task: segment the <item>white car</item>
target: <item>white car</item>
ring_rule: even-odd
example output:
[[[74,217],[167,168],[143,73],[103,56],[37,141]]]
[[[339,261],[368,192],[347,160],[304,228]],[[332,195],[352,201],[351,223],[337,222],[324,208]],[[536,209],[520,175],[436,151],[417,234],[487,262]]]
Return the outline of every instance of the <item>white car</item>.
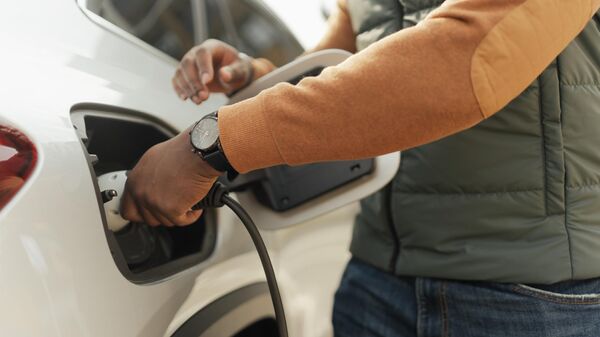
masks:
[[[259,259],[248,236],[238,219],[227,209],[210,209],[197,223],[181,228],[152,228],[143,224],[128,224],[116,233],[110,230],[104,202],[108,199],[97,179],[131,168],[147,148],[174,135],[230,100],[225,95],[214,95],[200,106],[178,100],[170,85],[177,60],[165,53],[178,57],[191,45],[209,37],[221,37],[208,28],[222,26],[223,40],[229,38],[241,49],[285,63],[297,56],[292,35],[259,2],[250,0],[116,1],[31,0],[2,3],[0,10],[0,76],[0,260],[0,337],[156,336],[277,336],[272,306]],[[261,228],[274,264],[286,311],[290,336],[331,336],[330,317],[334,292],[348,257],[347,249],[357,200],[385,185],[396,171],[399,159],[396,154],[365,161],[323,164],[296,168],[280,167],[240,177],[235,195]],[[232,98],[237,101],[279,81],[291,81],[346,58],[345,54],[333,50],[285,66]],[[113,5],[119,3],[146,6],[142,16]]]

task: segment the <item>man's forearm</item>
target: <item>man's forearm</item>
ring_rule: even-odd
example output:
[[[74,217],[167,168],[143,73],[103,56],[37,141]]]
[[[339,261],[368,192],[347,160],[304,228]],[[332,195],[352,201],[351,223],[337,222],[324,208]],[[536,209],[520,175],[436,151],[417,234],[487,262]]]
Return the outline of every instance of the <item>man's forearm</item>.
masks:
[[[600,0],[449,0],[419,25],[399,32],[374,44],[338,66],[326,69],[320,77],[303,79],[297,86],[282,83],[256,97],[220,110],[219,124],[223,148],[233,166],[241,172],[285,163],[290,165],[321,161],[370,157],[422,145],[468,128],[497,112],[525,89],[583,28],[600,5]]]

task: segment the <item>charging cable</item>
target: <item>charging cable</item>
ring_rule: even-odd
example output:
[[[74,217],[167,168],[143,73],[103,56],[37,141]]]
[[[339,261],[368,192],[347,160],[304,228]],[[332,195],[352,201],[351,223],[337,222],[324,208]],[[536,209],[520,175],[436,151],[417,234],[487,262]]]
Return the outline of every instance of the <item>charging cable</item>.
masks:
[[[258,229],[249,215],[240,204],[228,195],[228,188],[220,182],[216,182],[209,191],[205,197],[191,209],[196,209],[216,208],[227,206],[237,215],[246,228],[253,242],[263,267],[265,273],[273,304],[280,337],[288,337],[287,327],[281,298],[273,268],[265,245]],[[119,212],[120,200],[117,196],[122,195],[124,186],[127,179],[127,171],[118,171],[105,174],[98,178],[98,182],[99,186],[102,191],[101,195],[103,201],[109,229],[116,233],[130,223],[121,217]],[[247,175],[247,179],[242,181],[242,185],[248,183],[248,177],[255,179],[254,177]],[[236,184],[230,187],[236,189]]]
[[[219,208],[225,206],[229,208],[236,214],[247,230],[253,242],[263,267],[267,281],[275,313],[276,320],[280,337],[288,337],[287,326],[284,310],[275,274],[268,252],[257,227],[249,215],[238,202],[229,196],[227,189],[222,183],[216,182],[204,198],[191,209]]]

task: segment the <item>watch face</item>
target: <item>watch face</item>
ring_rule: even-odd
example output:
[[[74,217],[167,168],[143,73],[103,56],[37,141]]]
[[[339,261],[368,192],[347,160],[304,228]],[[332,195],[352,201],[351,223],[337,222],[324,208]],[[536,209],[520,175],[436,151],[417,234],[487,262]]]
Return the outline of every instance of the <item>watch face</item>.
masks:
[[[198,122],[192,131],[190,136],[191,140],[193,146],[202,151],[210,149],[216,142],[219,136],[218,123],[215,118],[204,118]]]

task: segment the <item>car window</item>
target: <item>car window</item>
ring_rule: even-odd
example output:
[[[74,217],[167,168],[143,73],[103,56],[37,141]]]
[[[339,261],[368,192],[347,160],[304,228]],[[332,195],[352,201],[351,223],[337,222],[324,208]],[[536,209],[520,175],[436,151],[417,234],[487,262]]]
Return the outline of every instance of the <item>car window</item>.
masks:
[[[222,4],[222,0],[205,0],[206,12],[206,27],[207,35],[203,38],[210,38],[220,40],[237,47],[238,41],[234,31],[231,27],[231,22],[228,24],[225,23],[230,16],[227,7]]]
[[[223,40],[234,45],[241,51],[255,57],[265,57],[277,65],[288,63],[302,53],[303,49],[284,24],[272,14],[258,1],[246,0],[206,0],[208,23],[208,37]],[[229,32],[224,33],[223,29]]]
[[[284,24],[266,9],[263,4],[256,0],[126,0],[79,0],[81,5],[114,24],[158,49],[178,60],[191,48],[208,38],[215,38],[226,42],[253,57],[264,57],[279,65],[287,63],[302,53],[303,49]]]
[[[192,0],[159,0],[155,1],[141,0],[87,0],[84,5],[88,9],[174,58],[179,59],[195,44],[193,10],[192,12]]]

